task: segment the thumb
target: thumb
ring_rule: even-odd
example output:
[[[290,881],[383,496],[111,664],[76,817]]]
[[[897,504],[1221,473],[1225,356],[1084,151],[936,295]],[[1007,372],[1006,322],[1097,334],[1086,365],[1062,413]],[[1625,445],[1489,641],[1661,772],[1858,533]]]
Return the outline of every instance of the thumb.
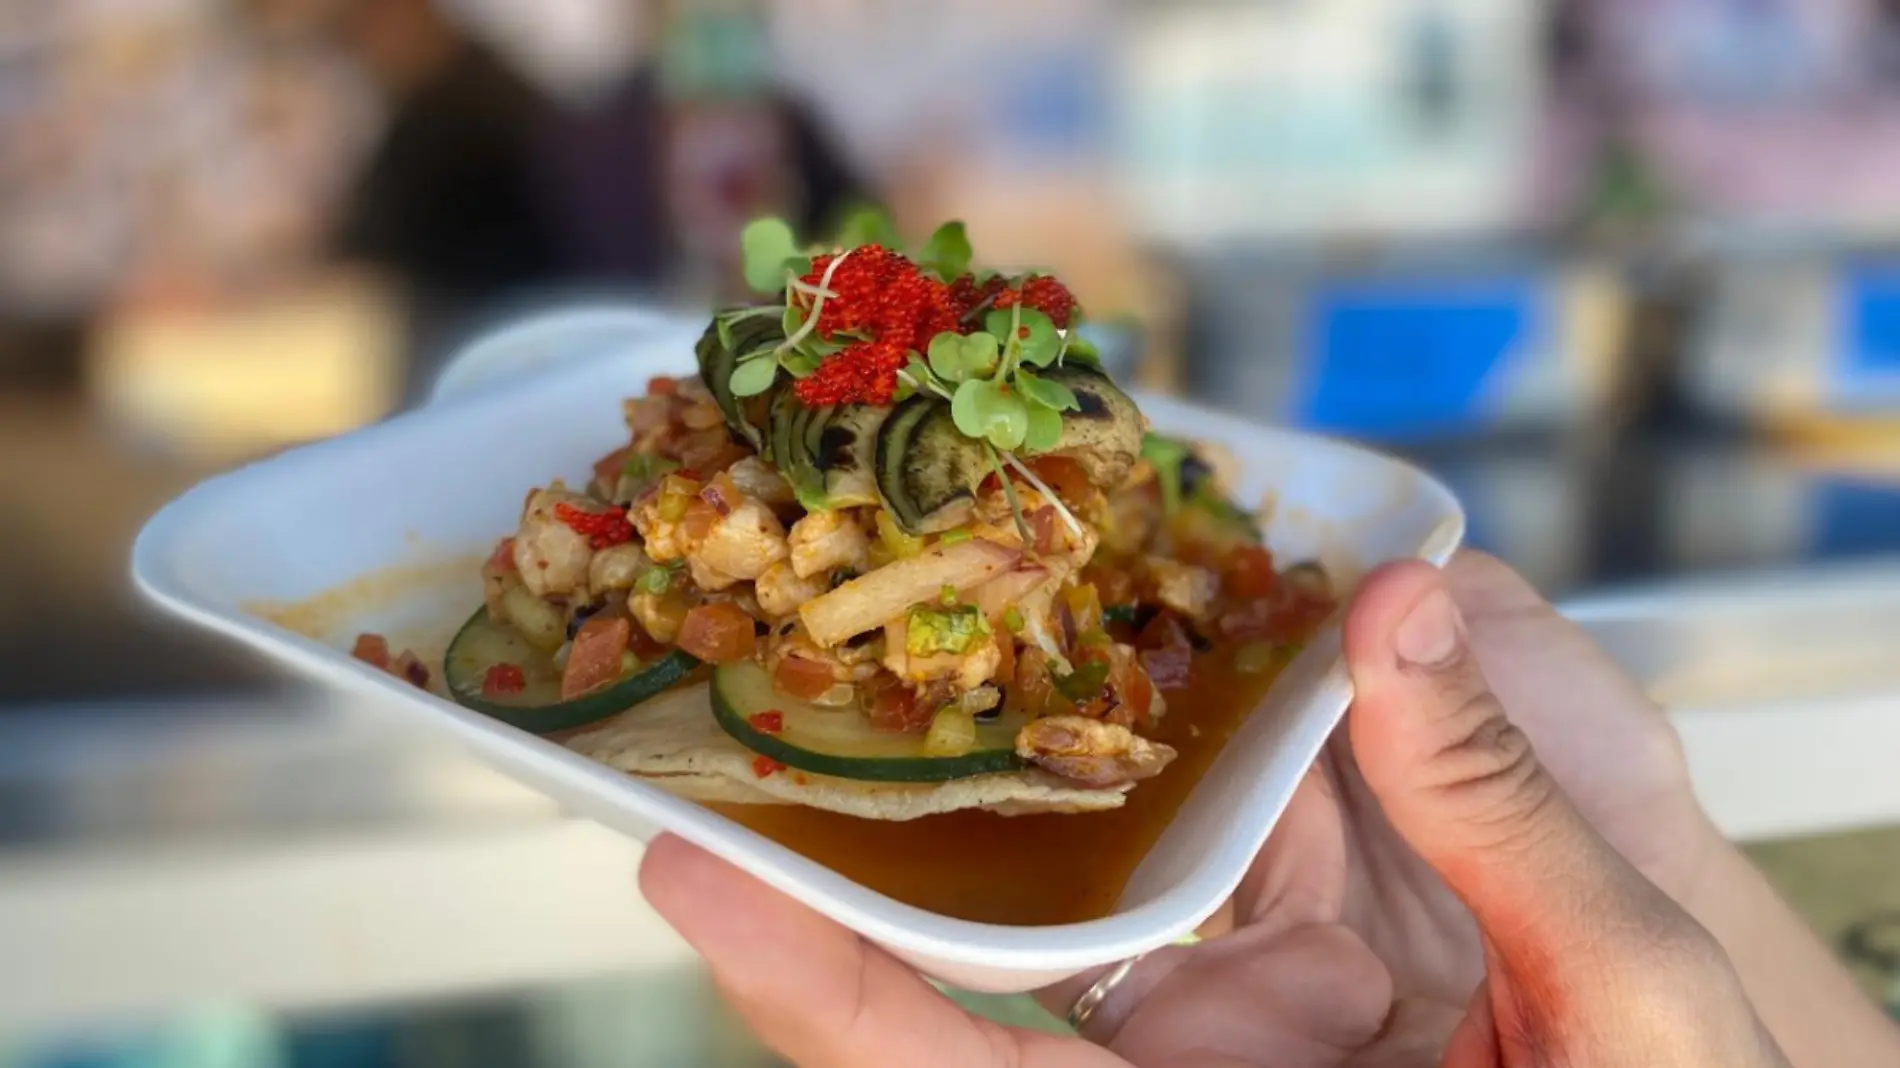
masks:
[[[1510,722],[1466,645],[1463,620],[1442,574],[1425,563],[1411,561],[1379,569],[1362,584],[1346,620],[1343,643],[1356,692],[1348,728],[1356,762],[1394,828],[1463,900],[1498,951],[1547,963],[1563,952],[1594,944],[1613,927],[1627,932],[1634,918],[1654,915],[1668,901],[1598,836],[1540,764],[1526,736]]]

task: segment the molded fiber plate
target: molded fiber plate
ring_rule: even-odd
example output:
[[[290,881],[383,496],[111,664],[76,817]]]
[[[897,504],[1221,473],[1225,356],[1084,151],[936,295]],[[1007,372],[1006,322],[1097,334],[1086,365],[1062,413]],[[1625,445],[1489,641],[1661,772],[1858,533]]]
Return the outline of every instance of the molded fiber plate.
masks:
[[[664,829],[694,841],[950,983],[982,991],[1019,991],[1169,943],[1209,916],[1235,887],[1351,698],[1332,625],[1298,657],[1215,763],[1137,871],[1112,916],[1084,923],[1027,928],[979,924],[929,913],[873,892],[723,817],[545,741],[416,689],[347,656],[348,637],[357,631],[447,624],[481,595],[474,562],[514,526],[525,490],[559,475],[578,485],[593,459],[625,441],[619,399],[640,392],[653,374],[690,372],[697,322],[631,314],[604,337],[592,319],[586,345],[566,359],[562,315],[509,327],[504,343],[539,364],[529,373],[472,376],[423,409],[214,478],[169,503],[146,526],[134,547],[133,572],[140,589],[168,612],[256,649],[316,684],[332,688],[416,729],[455,739],[489,764],[580,813],[643,840]],[[1241,461],[1241,500],[1268,500],[1268,542],[1283,559],[1317,558],[1350,581],[1381,561],[1412,556],[1443,564],[1464,535],[1463,512],[1446,488],[1408,465],[1340,442],[1261,427],[1168,399],[1137,397],[1158,429],[1219,441]],[[410,578],[315,640],[269,621],[259,604],[294,604],[392,569]],[[509,362],[493,342],[479,349],[490,367]]]

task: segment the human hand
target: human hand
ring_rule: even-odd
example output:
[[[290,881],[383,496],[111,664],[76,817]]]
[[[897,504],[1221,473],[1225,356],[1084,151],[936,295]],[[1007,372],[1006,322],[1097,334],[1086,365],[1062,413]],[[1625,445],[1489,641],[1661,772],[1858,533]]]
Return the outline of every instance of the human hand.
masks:
[[[1083,1044],[1000,1028],[968,1017],[882,952],[679,842],[656,842],[643,875],[650,899],[701,949],[740,1009],[768,1041],[803,1064],[1184,1064],[1358,1065],[1412,1063],[1441,1049],[1480,972],[1479,938],[1455,899],[1394,832],[1376,803],[1410,796],[1387,781],[1364,779],[1342,740],[1315,771],[1236,900],[1235,931],[1188,951],[1164,951],[1134,973],[1106,1031],[1122,1060]],[[1666,844],[1669,811],[1695,813],[1668,729],[1592,647],[1498,565],[1468,558],[1445,576],[1467,608],[1472,661],[1490,663],[1514,636],[1524,642],[1517,674],[1503,677],[1541,697],[1559,693],[1599,720],[1589,738],[1607,765],[1570,753],[1573,776],[1581,769],[1585,802],[1610,815],[1644,808],[1644,820],[1622,818],[1622,847]],[[1381,672],[1391,672],[1395,614],[1446,580],[1421,564],[1385,570],[1366,582],[1348,618],[1348,655],[1363,695],[1378,694]],[[1362,761],[1382,753],[1384,775],[1418,772],[1381,748],[1386,731],[1360,727],[1380,706],[1362,698],[1353,711],[1351,737]],[[1541,720],[1553,738],[1570,720],[1546,714]],[[1430,718],[1430,705],[1390,713]]]
[[[1509,720],[1467,640],[1467,625],[1449,591],[1416,568],[1397,569],[1356,604],[1344,637],[1357,693],[1348,732],[1359,768],[1390,824],[1472,912],[1483,949],[1484,977],[1443,1050],[1444,1068],[1609,1064],[1786,1066],[1787,1061],[1760,1021],[1719,942],[1607,842],[1539,761],[1525,732]]]
[[[1337,733],[1284,813],[1262,854],[1210,932],[1225,936],[1197,948],[1167,948],[1144,960],[1098,1009],[1087,1031],[1138,1051],[1173,1044],[1175,1036],[1122,1030],[1130,1010],[1170,986],[1198,999],[1245,981],[1227,973],[1241,960],[1254,976],[1283,949],[1282,939],[1353,941],[1351,954],[1332,946],[1333,969],[1299,964],[1312,1008],[1300,1018],[1309,1035],[1279,1034],[1276,1040],[1335,1048],[1372,1033],[1380,1057],[1441,1046],[1483,973],[1481,945],[1469,911],[1394,829],[1360,770],[1349,730]],[[1467,645],[1505,708],[1587,819],[1645,875],[1680,902],[1691,898],[1706,857],[1721,842],[1695,802],[1677,738],[1662,713],[1580,628],[1561,616],[1525,581],[1489,555],[1460,553],[1438,576],[1416,563],[1381,569],[1360,585],[1345,622],[1348,661],[1358,681],[1393,622],[1378,607],[1416,595],[1418,581],[1442,581],[1464,616]],[[1061,1014],[1100,972],[1045,991],[1045,1005]],[[1370,953],[1384,971],[1373,986],[1352,962]],[[1356,704],[1348,723],[1362,717]]]

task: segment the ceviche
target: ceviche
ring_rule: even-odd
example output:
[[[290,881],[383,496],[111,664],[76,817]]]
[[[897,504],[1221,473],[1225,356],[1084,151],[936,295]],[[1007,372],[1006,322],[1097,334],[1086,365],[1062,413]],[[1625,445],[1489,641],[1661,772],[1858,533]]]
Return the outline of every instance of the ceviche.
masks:
[[[697,344],[697,375],[656,378],[623,405],[626,440],[596,461],[586,482],[527,487],[519,522],[481,566],[484,598],[447,648],[440,680],[453,699],[699,801],[798,805],[894,821],[971,808],[1013,814],[1118,808],[1145,782],[1166,774],[1210,712],[1206,677],[1268,680],[1336,606],[1330,578],[1316,565],[1277,566],[1254,516],[1230,499],[1225,458],[1204,445],[1151,433],[1135,403],[1102,370],[1073,294],[1053,275],[975,270],[961,224],[946,224],[910,253],[884,230],[801,247],[785,223],[767,218],[744,232],[746,278],[766,299],[716,313]],[[374,635],[362,636],[357,651],[413,679],[430,672]],[[1250,707],[1265,684],[1239,691],[1230,703]]]

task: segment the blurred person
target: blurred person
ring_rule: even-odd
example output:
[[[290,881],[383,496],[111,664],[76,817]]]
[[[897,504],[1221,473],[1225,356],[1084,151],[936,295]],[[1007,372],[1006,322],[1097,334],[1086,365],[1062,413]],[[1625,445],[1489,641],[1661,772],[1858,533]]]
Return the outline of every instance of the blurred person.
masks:
[[[350,192],[337,234],[337,250],[342,257],[384,269],[406,287],[420,319],[417,349],[429,353],[438,333],[460,331],[470,315],[485,314],[498,300],[554,281],[558,267],[557,243],[536,176],[538,144],[553,120],[553,108],[539,91],[489,47],[463,31],[430,0],[342,0],[336,23],[344,43],[375,82],[389,111],[387,127]]]
[[[827,234],[849,209],[870,200],[870,193],[811,106],[775,80],[760,13],[750,4],[640,4],[641,37],[654,43],[648,56],[591,106],[562,120],[548,157],[566,262],[584,276],[653,288],[673,282],[697,297],[741,291],[738,233],[748,220],[764,215],[785,216],[802,234]]]
[[[1658,708],[1577,628],[1496,560],[1464,553],[1441,572],[1418,561],[1390,565],[1367,577],[1347,610],[1343,645],[1357,693],[1346,724],[1308,775],[1239,890],[1196,945],[1163,948],[1122,969],[1086,974],[1041,995],[1059,1013],[1088,993],[1102,995],[1076,1039],[1005,1027],[968,1015],[893,957],[721,861],[671,836],[651,844],[640,875],[645,895],[708,961],[722,990],[764,1040],[800,1066],[1205,1066],[1278,1068],[1609,1065],[1857,1068],[1900,1063],[1900,1036],[1696,804],[1679,742]]]

